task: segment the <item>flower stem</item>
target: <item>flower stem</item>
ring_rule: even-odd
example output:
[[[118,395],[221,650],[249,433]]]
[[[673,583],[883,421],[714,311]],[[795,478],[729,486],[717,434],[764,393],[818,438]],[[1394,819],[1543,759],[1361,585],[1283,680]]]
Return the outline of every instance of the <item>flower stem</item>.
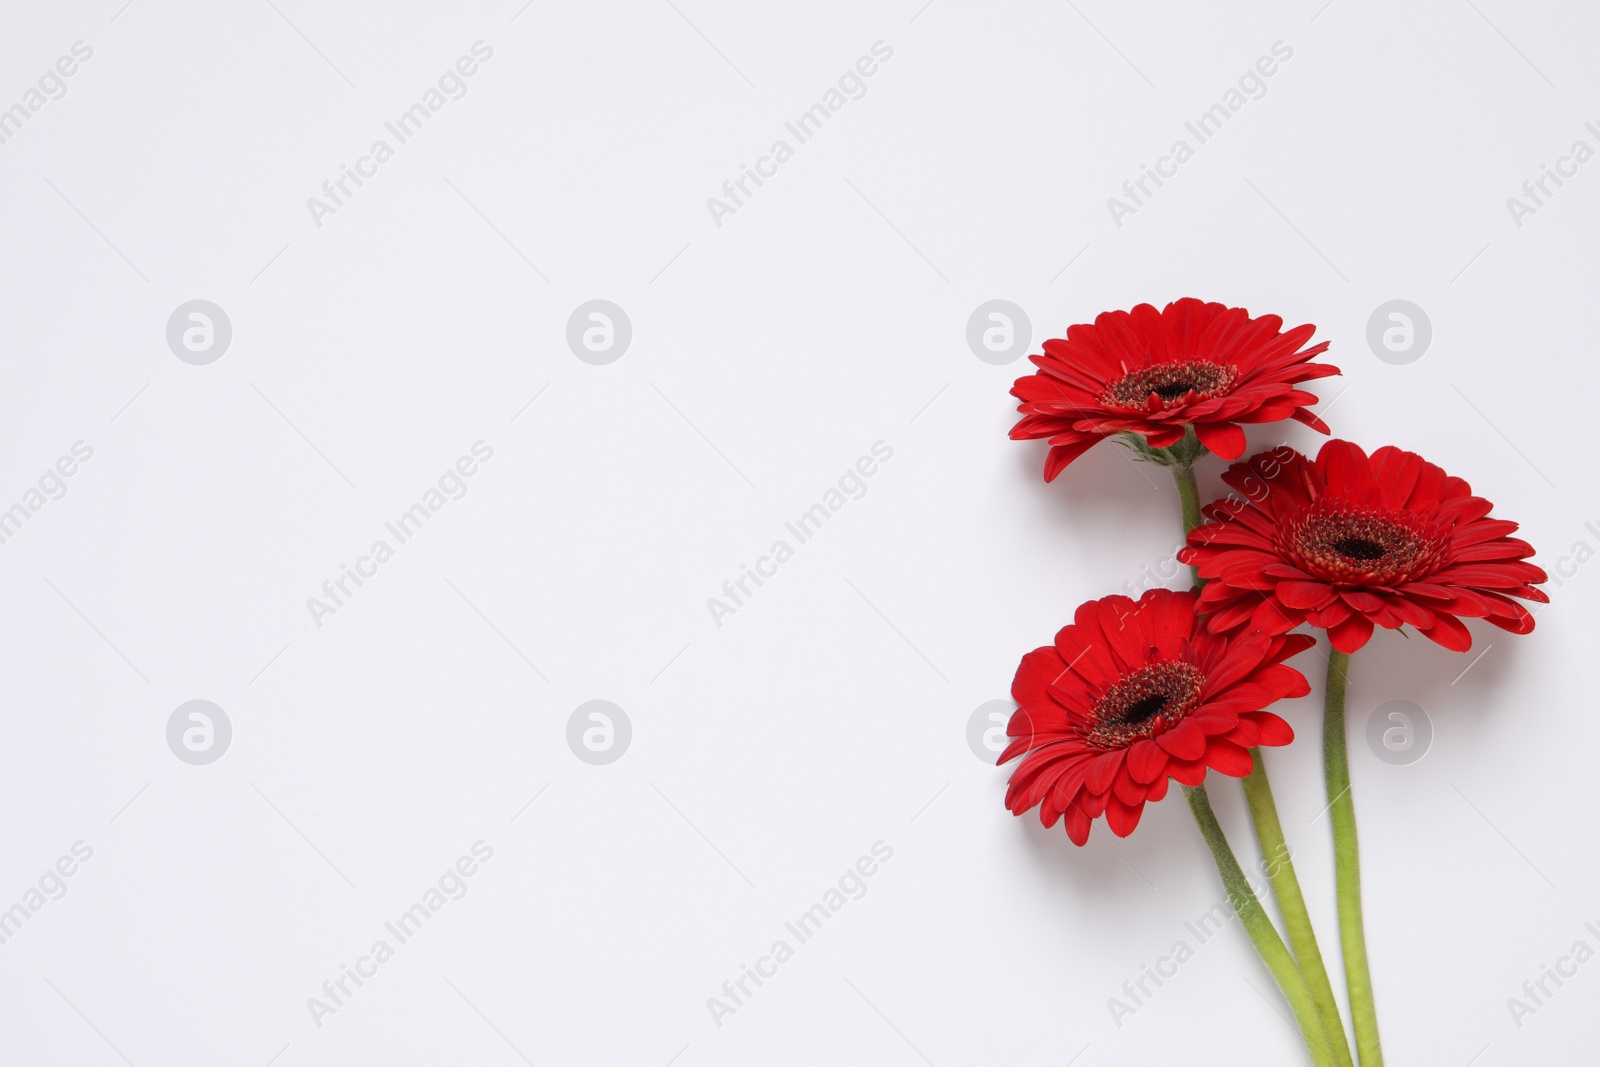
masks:
[[[1345,706],[1350,654],[1330,650],[1326,689],[1324,728],[1324,767],[1334,841],[1338,920],[1354,1031],[1360,1067],[1382,1067],[1383,1062],[1365,940],[1360,885],[1358,842],[1348,763]]]
[[[1203,522],[1196,478],[1191,464],[1175,464],[1171,467],[1172,475],[1181,501],[1183,529],[1185,536]],[[1198,590],[1204,583],[1196,566],[1190,566],[1193,586]]]
[[[1210,848],[1227,894],[1258,953],[1278,984],[1290,1006],[1314,1064],[1318,1067],[1337,1067],[1339,1062],[1328,1045],[1324,1024],[1299,967],[1267,915],[1238,862],[1211,807],[1205,788],[1184,786],[1190,806],[1203,837]]]
[[[1284,836],[1261,751],[1258,747],[1252,750],[1253,770],[1242,783],[1270,881],[1283,919],[1288,941],[1315,1004],[1336,1061],[1342,1067],[1353,1067],[1342,1019]]]
[[[1322,1033],[1331,1047],[1332,1061],[1340,1067],[1353,1067],[1342,1019],[1284,836],[1260,748],[1250,750],[1254,768],[1243,784],[1255,830],[1298,968],[1313,1002]],[[1197,483],[1191,462],[1176,461],[1169,464],[1181,503],[1184,535],[1203,523]],[[1197,591],[1205,584],[1196,567],[1191,567],[1192,581]],[[1276,929],[1266,920],[1276,939]]]

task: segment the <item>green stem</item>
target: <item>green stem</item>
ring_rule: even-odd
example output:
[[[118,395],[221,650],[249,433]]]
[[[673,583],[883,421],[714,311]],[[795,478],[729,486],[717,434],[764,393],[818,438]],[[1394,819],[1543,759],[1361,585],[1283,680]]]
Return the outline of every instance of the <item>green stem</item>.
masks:
[[[1210,848],[1230,900],[1258,953],[1281,989],[1293,1013],[1315,1067],[1337,1067],[1338,1062],[1329,1048],[1323,1022],[1300,969],[1257,898],[1226,839],[1209,801],[1205,786],[1184,787],[1190,806],[1204,839]]]
[[[1326,689],[1324,729],[1324,767],[1334,841],[1337,900],[1340,933],[1356,1046],[1361,1067],[1382,1067],[1383,1062],[1365,940],[1360,885],[1359,852],[1349,770],[1345,718],[1345,706],[1350,654],[1330,650]]]
[[[1243,783],[1252,820],[1297,965],[1316,1009],[1317,1017],[1337,1067],[1353,1067],[1343,1022],[1284,836],[1260,748],[1251,750],[1253,770]],[[1192,465],[1175,458],[1170,467],[1180,499],[1185,536],[1203,522],[1197,482]],[[1197,590],[1205,584],[1197,569],[1191,566],[1192,582]]]
[[[1176,464],[1171,467],[1172,475],[1181,501],[1183,529],[1185,536],[1203,522],[1196,478],[1191,464]],[[1197,567],[1190,566],[1193,585],[1198,590],[1204,583],[1199,574]]]
[[[1284,836],[1261,750],[1252,748],[1253,770],[1242,783],[1269,878],[1282,915],[1289,945],[1305,979],[1336,1060],[1343,1067],[1354,1067],[1338,1006]]]

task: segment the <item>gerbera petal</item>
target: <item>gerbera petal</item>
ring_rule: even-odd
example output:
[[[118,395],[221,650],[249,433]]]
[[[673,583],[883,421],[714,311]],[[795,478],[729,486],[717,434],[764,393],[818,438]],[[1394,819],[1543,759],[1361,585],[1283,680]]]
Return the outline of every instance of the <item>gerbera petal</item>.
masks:
[[[1109,596],[1094,602],[1097,606],[1096,621],[1104,639],[1105,647],[1111,651],[1114,660],[1122,670],[1144,665],[1150,643],[1145,638],[1145,627],[1130,625],[1129,616],[1136,614],[1165,612],[1167,600],[1159,595],[1171,593],[1163,589],[1153,596],[1144,598],[1137,604],[1130,598],[1119,595]]]
[[[1464,623],[1451,614],[1435,613],[1435,622],[1433,626],[1420,631],[1424,635],[1442,646],[1453,651],[1464,652],[1470,649],[1472,642],[1470,633]]]
[[[1107,826],[1119,837],[1128,837],[1138,825],[1144,806],[1143,801],[1133,804],[1126,804],[1114,795],[1106,809]]]
[[[1139,741],[1129,749],[1126,764],[1129,775],[1136,781],[1143,783],[1151,782],[1164,775],[1168,761],[1168,753],[1153,740],[1145,739]]]
[[[1236,722],[1232,730],[1221,736],[1221,739],[1247,749],[1255,747],[1260,741],[1260,731],[1255,723],[1241,716]]]
[[[1093,636],[1097,628],[1082,621],[1063,628],[1057,633],[1055,648],[1063,662],[1064,669],[1074,672],[1097,689],[1102,689],[1112,684],[1119,677],[1110,654]]]
[[[1232,423],[1196,423],[1195,428],[1197,437],[1209,450],[1225,460],[1234,460],[1243,454],[1246,444],[1245,433],[1241,427]]]
[[[1507,601],[1502,612],[1487,617],[1487,621],[1500,628],[1516,634],[1528,634],[1534,629],[1534,616],[1522,605]]]
[[[1392,446],[1384,446],[1374,451],[1370,459],[1372,472],[1380,488],[1381,500],[1386,507],[1397,509],[1404,507],[1423,467],[1420,457]]]
[[[1154,426],[1147,431],[1143,431],[1148,445],[1153,448],[1169,448],[1181,441],[1184,435],[1183,426]]]
[[[1334,597],[1334,590],[1332,586],[1323,582],[1300,581],[1281,581],[1275,585],[1277,598],[1288,607],[1305,610],[1313,610],[1325,607]]]
[[[1331,430],[1325,421],[1316,414],[1304,408],[1300,408],[1291,413],[1290,418],[1301,423],[1318,432],[1325,434],[1331,434]]]
[[[1258,744],[1262,746],[1282,746],[1292,742],[1294,735],[1291,726],[1278,715],[1267,711],[1256,711],[1242,714],[1240,719],[1248,719],[1258,727],[1260,738]]]
[[[1085,787],[1091,792],[1097,794],[1105,793],[1110,787],[1114,777],[1124,764],[1125,754],[1122,750],[1108,752],[1089,763],[1085,776]]]
[[[1023,658],[1014,678],[1011,691],[1012,699],[1021,706],[1029,706],[1048,702],[1051,698],[1046,688],[1066,667],[1066,662],[1055,647],[1045,646],[1027,654]]]
[[[1148,788],[1143,784],[1136,782],[1129,774],[1121,773],[1114,778],[1112,789],[1112,799],[1126,804],[1133,805],[1142,804]]]
[[[1373,631],[1373,623],[1366,616],[1359,614],[1351,614],[1347,619],[1329,629],[1330,644],[1337,651],[1348,654],[1354,653],[1366,644]]]
[[[1209,767],[1229,776],[1242,777],[1248,776],[1253,768],[1253,761],[1247,748],[1219,738],[1211,738],[1205,747],[1204,761]]]
[[[1358,445],[1338,439],[1325,443],[1317,456],[1316,465],[1323,472],[1329,486],[1338,486],[1340,498],[1359,503],[1375,503],[1377,499],[1377,486],[1373,479],[1370,461]]]
[[[1075,845],[1082,846],[1086,844],[1090,835],[1091,819],[1077,804],[1072,804],[1062,813],[1065,830],[1069,838]]]
[[[1300,671],[1281,663],[1274,663],[1263,668],[1251,676],[1251,681],[1269,690],[1275,699],[1292,699],[1308,695],[1311,690],[1309,683]]]
[[[1047,454],[1044,472],[1044,481],[1051,482],[1068,466],[1102,438],[1091,435],[1083,435],[1078,440],[1063,444],[1053,445]]]
[[[1206,747],[1206,733],[1193,722],[1186,720],[1173,729],[1159,735],[1155,739],[1159,745],[1177,760],[1193,760],[1202,757]]]
[[[1273,662],[1282,662],[1315,646],[1316,641],[1314,637],[1308,634],[1300,633],[1290,633],[1275,639],[1275,645],[1270,657]]]

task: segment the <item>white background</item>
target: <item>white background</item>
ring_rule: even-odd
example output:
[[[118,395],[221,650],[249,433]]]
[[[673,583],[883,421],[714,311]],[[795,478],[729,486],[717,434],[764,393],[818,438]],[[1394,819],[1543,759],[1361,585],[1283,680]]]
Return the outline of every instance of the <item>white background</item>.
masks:
[[[4,1064],[935,1064],[1292,1063],[1303,1054],[1240,930],[1217,937],[1119,1028],[1106,1004],[1221,897],[1214,869],[1178,796],[1150,808],[1133,838],[1083,847],[1002,810],[1004,776],[967,747],[967,720],[1085,600],[1137,583],[1171,554],[1178,517],[1170,484],[1105,444],[1045,486],[1042,443],[1010,443],[1011,380],[1030,366],[981,363],[964,339],[974,307],[1007,298],[1030,314],[1032,347],[1103,310],[1194,295],[1316,324],[1346,376],[1316,386],[1340,435],[1421,450],[1518,519],[1550,568],[1592,531],[1593,263],[1600,164],[1590,164],[1517,227],[1505,202],[1600,119],[1593,49],[1600,16],[1578,5],[1469,0],[1202,5],[713,2],[348,4],[108,2],[12,7],[0,45],[0,107],[11,105],[80,39],[94,55],[0,152],[3,217],[0,509],[13,505],[80,439],[94,455],[0,550],[3,601],[0,909],[17,902],[80,839],[94,855],[0,950]],[[1350,716],[1374,976],[1392,1064],[1569,1064],[1590,1046],[1600,964],[1589,965],[1517,1029],[1505,1003],[1600,921],[1592,748],[1596,572],[1573,564],[1529,638],[1477,626],[1467,656],[1383,632],[1354,661]],[[1326,951],[1336,956],[1314,696],[1283,709],[1302,739],[1268,761]],[[494,459],[320,629],[306,605],[479,439]],[[336,1014],[314,1024],[308,1002],[479,839],[494,858]],[[880,439],[894,458],[738,612],[715,626],[705,605]],[[738,1012],[715,1026],[706,1004],[880,839],[894,858]],[[305,204],[480,39],[494,58],[320,228]],[[720,228],[705,204],[879,40],[894,57]],[[1154,197],[1117,227],[1106,204],[1280,40],[1294,55]],[[1390,699],[1415,702],[1433,722],[1432,750],[1408,767],[1381,763],[1362,740],[1369,715]],[[581,363],[564,341],[568,315],[595,297],[626,309],[634,342],[608,367]],[[167,718],[191,698],[223,706],[234,738],[218,763],[191,767],[166,746]],[[568,715],[597,697],[626,709],[634,739],[618,762],[591,767],[567,748]],[[1433,345],[1412,365],[1380,363],[1365,341],[1372,310],[1397,297],[1426,309]],[[221,360],[193,367],[167,348],[167,316],[197,297],[225,308],[234,338]],[[1211,787],[1241,853],[1251,852],[1236,786]]]

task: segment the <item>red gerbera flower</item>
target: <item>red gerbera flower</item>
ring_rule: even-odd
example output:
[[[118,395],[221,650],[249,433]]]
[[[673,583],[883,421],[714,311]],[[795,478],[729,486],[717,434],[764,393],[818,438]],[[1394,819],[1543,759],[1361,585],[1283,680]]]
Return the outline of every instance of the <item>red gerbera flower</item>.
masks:
[[[1370,458],[1354,444],[1336,439],[1324,445],[1315,462],[1284,447],[1232,466],[1223,479],[1243,495],[1207,506],[1204,514],[1213,521],[1194,530],[1178,558],[1197,567],[1207,583],[1200,602],[1211,629],[1222,633],[1246,627],[1281,634],[1304,621],[1328,630],[1332,647],[1347,654],[1364,646],[1376,625],[1392,629],[1407,623],[1446,648],[1465,652],[1472,642],[1461,617],[1479,617],[1515,634],[1531,632],[1535,621],[1526,607],[1511,598],[1548,602],[1546,594],[1532,585],[1548,580],[1543,570],[1525,560],[1535,551],[1526,541],[1510,537],[1518,524],[1488,517],[1493,504],[1472,494],[1469,484],[1414,454],[1391,446],[1377,449]]]
[[[1102,314],[1093,323],[1070,326],[1066,339],[1044,341],[1042,356],[1029,356],[1041,372],[1018,379],[1012,391],[1024,416],[1010,432],[1011,439],[1050,439],[1044,477],[1049,481],[1098,440],[1122,431],[1141,435],[1151,448],[1168,448],[1182,440],[1185,426],[1192,424],[1201,443],[1224,459],[1238,459],[1246,445],[1241,423],[1266,423],[1292,418],[1327,434],[1328,427],[1305,407],[1318,401],[1317,395],[1295,388],[1298,383],[1340,373],[1337,367],[1309,362],[1328,348],[1327,341],[1301,350],[1316,328],[1309,324],[1281,333],[1282,319],[1274,314],[1252,319],[1246,310],[1184,297],[1160,310],[1148,304]]]
[[[1059,630],[1053,646],[1040,647],[1023,658],[1011,690],[1019,708],[1007,727],[1013,740],[998,762],[1028,753],[1011,777],[1005,805],[1017,816],[1038,804],[1043,825],[1052,827],[1064,814],[1066,834],[1079,846],[1087,842],[1092,819],[1104,814],[1113,833],[1126,837],[1137,825],[1145,803],[1165,797],[1169,777],[1189,786],[1201,785],[1209,768],[1240,778],[1252,771],[1251,747],[1289,744],[1294,734],[1283,718],[1262,709],[1276,700],[1309,693],[1305,677],[1281,661],[1315,643],[1308,635],[1270,636],[1259,632],[1224,638],[1197,624],[1195,593],[1154,589],[1135,601],[1118,594],[1080,605],[1074,623]]]

